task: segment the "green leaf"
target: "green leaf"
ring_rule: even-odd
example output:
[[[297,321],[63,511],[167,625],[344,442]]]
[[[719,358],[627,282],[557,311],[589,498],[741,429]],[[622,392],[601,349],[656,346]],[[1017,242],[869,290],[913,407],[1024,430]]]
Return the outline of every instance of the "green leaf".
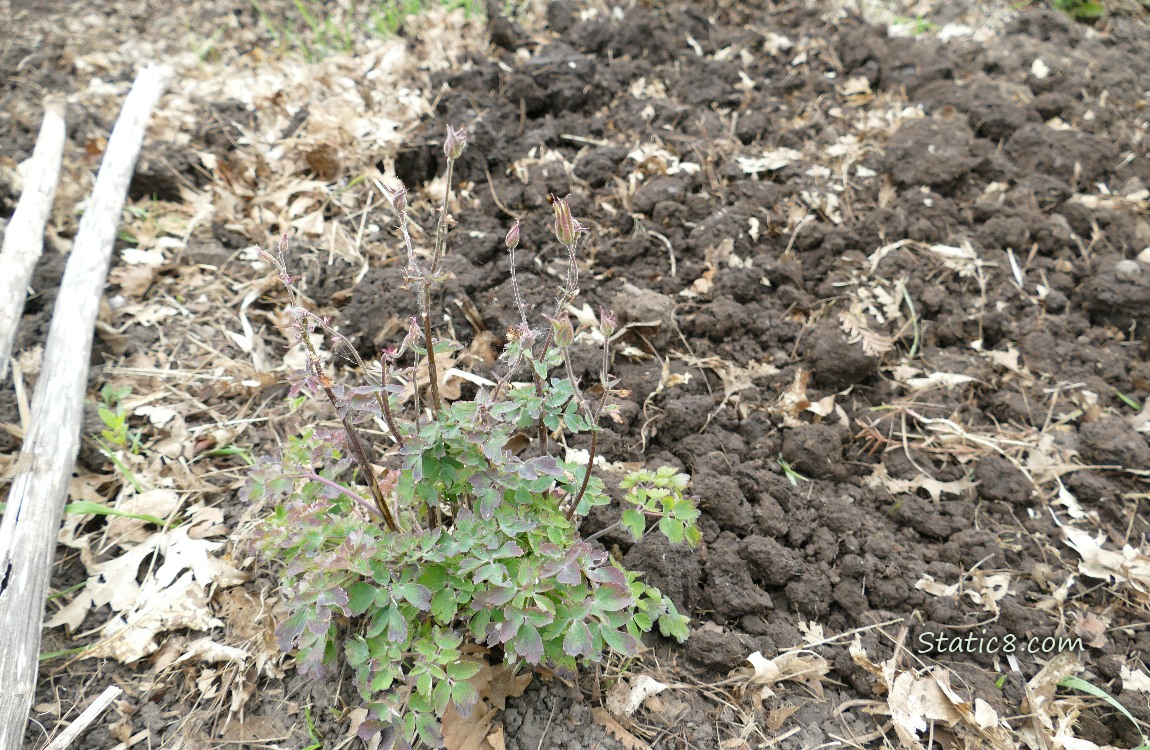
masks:
[[[165,524],[164,520],[152,515],[131,513],[108,507],[92,501],[76,501],[66,505],[64,512],[74,514],[84,514],[127,517],[143,520],[161,527]]]
[[[454,590],[450,588],[442,588],[432,597],[430,609],[432,616],[441,623],[446,624],[450,623],[455,616],[458,609]]]
[[[466,680],[455,682],[451,688],[451,698],[453,703],[460,709],[461,713],[469,711],[475,704],[478,699],[478,693],[472,684]]]
[[[567,634],[564,638],[562,646],[564,653],[570,656],[584,656],[591,659],[593,654],[591,633],[586,624],[579,620],[571,621]]]
[[[539,664],[543,657],[544,651],[542,640],[539,631],[532,623],[524,621],[520,627],[515,642],[515,651],[527,661],[532,664]]]
[[[434,709],[436,714],[441,716],[446,710],[447,706],[450,701],[452,692],[452,684],[446,680],[441,680],[435,686],[432,692],[431,697]]]
[[[642,512],[637,509],[631,508],[623,510],[621,521],[622,526],[627,530],[635,541],[639,541],[643,534],[646,524],[646,519]]]
[[[612,584],[608,584],[597,587],[593,594],[593,606],[604,612],[614,612],[622,610],[634,604],[634,599],[629,592]]]
[[[424,671],[416,678],[416,689],[419,694],[425,697],[430,697],[432,690],[432,675],[428,672]]]
[[[667,516],[660,519],[659,526],[661,532],[673,543],[678,544],[684,542],[684,527],[682,522],[674,518]]]
[[[377,593],[376,587],[366,582],[359,582],[349,587],[348,594],[349,599],[347,606],[353,615],[360,615],[366,612],[370,606],[374,603]]]
[[[621,654],[629,656],[633,656],[638,654],[641,648],[639,641],[629,634],[607,627],[601,627],[601,632],[604,640],[613,650]]]
[[[447,665],[446,670],[448,677],[456,681],[469,679],[480,671],[481,666],[478,662],[470,661],[458,661]]]
[[[398,607],[390,607],[390,616],[387,627],[388,633],[388,639],[393,642],[405,642],[408,638],[409,633],[407,621],[403,616]]]
[[[401,597],[422,611],[426,611],[430,609],[431,605],[431,594],[429,589],[425,586],[414,583],[407,583],[394,587],[393,593]]]
[[[369,657],[369,650],[365,641],[358,636],[345,641],[345,649],[348,662],[351,667],[356,668],[366,663]]]

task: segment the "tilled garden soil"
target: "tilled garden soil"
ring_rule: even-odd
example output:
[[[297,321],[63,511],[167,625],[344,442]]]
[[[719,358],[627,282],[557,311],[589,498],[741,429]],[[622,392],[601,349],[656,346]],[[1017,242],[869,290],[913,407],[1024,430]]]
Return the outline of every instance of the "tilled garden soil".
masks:
[[[470,341],[478,322],[453,312],[457,302],[475,306],[486,329],[499,332],[518,322],[501,238],[513,215],[525,217],[519,281],[542,307],[557,284],[562,259],[548,232],[547,194],[568,195],[578,217],[592,226],[581,301],[611,309],[636,328],[616,346],[615,371],[632,393],[601,446],[607,461],[686,467],[703,510],[702,549],[675,548],[654,533],[636,545],[620,530],[603,541],[705,626],[670,656],[719,673],[738,667],[755,650],[767,656],[803,643],[815,622],[829,634],[900,620],[914,654],[946,664],[965,689],[1006,716],[1020,714],[1021,687],[1058,648],[1008,661],[989,638],[1081,636],[1089,609],[1106,606],[1106,637],[1085,640],[1081,660],[1140,720],[1150,719],[1146,697],[1115,684],[1121,666],[1150,653],[1144,608],[1112,601],[1093,581],[1074,584],[1066,609],[1043,606],[1078,565],[1059,528],[1086,513],[1116,545],[1145,539],[1144,478],[1118,469],[1150,469],[1150,448],[1118,393],[1141,402],[1150,392],[1144,328],[1150,321],[1150,265],[1131,260],[1150,242],[1145,210],[1150,171],[1144,109],[1150,70],[1145,27],[1099,36],[1053,12],[1028,9],[991,43],[894,38],[846,13],[722,3],[643,7],[584,20],[566,4],[552,3],[547,17],[554,38],[541,46],[474,57],[467,70],[443,75],[445,91],[418,144],[397,158],[397,175],[416,186],[443,171],[439,138],[446,123],[467,125],[472,140],[457,173],[479,208],[460,212],[444,296],[458,339]],[[818,650],[832,662],[833,687],[790,719],[802,727],[783,746],[808,748],[874,731],[877,722],[837,711],[845,700],[875,697],[876,676],[850,659],[848,638]],[[397,265],[368,271],[342,314],[366,342],[382,321],[414,313]],[[549,716],[550,702],[508,709],[508,747],[584,747],[586,730]],[[979,596],[937,596],[915,585],[922,580],[956,584],[974,572],[1009,574],[1009,592],[992,608]],[[707,747],[715,742],[712,721],[694,713],[668,731],[665,747]],[[1101,744],[1137,743],[1130,723],[1114,714],[1084,720],[1085,737]],[[1077,506],[1056,505],[1059,486],[1040,459],[1048,450],[1099,467],[1061,475]],[[821,416],[786,404],[806,377],[809,403],[834,395],[837,408]],[[867,630],[860,641],[874,658],[892,653],[890,636]],[[586,523],[592,533],[618,519],[613,507]],[[595,378],[595,349],[588,343],[579,375]],[[921,479],[959,483],[942,492],[910,488]],[[921,384],[913,378],[931,373],[963,376]],[[794,695],[769,699],[766,710],[793,702]]]
[[[999,34],[977,41],[966,31],[897,38],[845,11],[822,6],[700,2],[598,9],[554,1],[536,33],[500,25],[488,50],[434,75],[437,102],[393,161],[396,175],[414,189],[442,174],[444,125],[467,127],[469,144],[455,171],[459,196],[446,264],[441,333],[467,344],[485,331],[495,349],[518,318],[502,237],[516,216],[523,219],[518,278],[532,312],[549,310],[566,263],[550,232],[549,194],[570,196],[575,215],[590,227],[576,308],[615,310],[627,331],[614,342],[613,370],[630,392],[599,444],[607,475],[629,465],[685,468],[703,510],[701,548],[676,548],[654,533],[635,545],[624,531],[608,531],[600,541],[693,616],[693,636],[682,646],[652,638],[660,678],[714,684],[757,652],[768,658],[806,643],[830,668],[822,678],[749,689],[740,713],[691,689],[678,694],[686,708],[670,720],[649,706],[631,718],[651,747],[718,748],[756,717],[747,747],[783,734],[783,748],[881,743],[887,719],[851,707],[884,698],[889,687],[872,667],[896,654],[912,668],[943,664],[957,693],[1008,718],[1025,714],[1026,683],[1059,651],[1073,651],[1087,669],[1080,676],[1110,693],[1140,722],[1150,722],[1147,694],[1123,682],[1150,654],[1145,579],[1089,575],[1065,528],[1082,527],[1111,550],[1147,545],[1148,424],[1134,407],[1150,398],[1145,329],[1150,323],[1150,252],[1148,132],[1150,28],[1130,22],[1093,30],[1042,8],[1024,8]],[[399,261],[373,264],[348,294],[349,275],[310,277],[312,297],[321,305],[340,305],[334,322],[367,353],[375,354],[415,310]],[[507,748],[613,748],[619,738],[590,717],[594,698],[556,680],[536,682],[503,713]],[[1140,736],[1128,719],[1101,703],[1079,716],[1076,735],[1100,745],[1135,746]],[[597,379],[597,347],[576,344],[576,374]],[[618,521],[617,502],[586,520],[588,535]],[[227,253],[246,243],[216,231]],[[365,239],[398,246],[387,228]]]

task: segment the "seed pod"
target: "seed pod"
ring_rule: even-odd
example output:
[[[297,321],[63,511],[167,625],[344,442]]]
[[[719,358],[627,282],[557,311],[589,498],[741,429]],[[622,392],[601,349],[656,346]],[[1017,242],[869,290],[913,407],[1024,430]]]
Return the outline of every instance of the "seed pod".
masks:
[[[600,328],[604,336],[609,339],[615,332],[617,324],[617,319],[614,313],[605,309],[600,306]]]
[[[515,223],[507,233],[505,239],[506,246],[509,250],[513,250],[518,246],[520,231],[520,220],[516,219]]]
[[[553,195],[550,198],[555,215],[553,231],[558,241],[564,245],[570,245],[574,243],[578,231],[577,226],[578,224],[572,216],[568,201],[570,197],[559,198]]]
[[[444,153],[449,159],[456,160],[461,156],[466,145],[467,135],[464,129],[455,130],[451,125],[447,125],[447,135],[444,144]]]
[[[396,212],[402,213],[406,210],[407,204],[407,190],[401,181],[397,187],[385,186],[384,191],[391,205]]]
[[[565,314],[557,319],[549,319],[552,325],[554,341],[557,346],[562,349],[568,349],[573,343],[575,334],[573,328],[570,318]]]

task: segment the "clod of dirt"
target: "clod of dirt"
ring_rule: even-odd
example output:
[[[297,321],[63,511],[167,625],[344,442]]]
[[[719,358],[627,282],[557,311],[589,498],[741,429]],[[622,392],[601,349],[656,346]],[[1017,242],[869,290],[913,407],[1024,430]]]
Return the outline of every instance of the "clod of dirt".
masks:
[[[700,600],[699,581],[702,571],[697,552],[683,545],[674,545],[659,532],[646,535],[626,553],[623,562],[628,569],[645,571],[645,581],[673,600],[680,611],[690,613]]]
[[[1027,124],[1016,131],[1007,142],[1004,149],[1005,153],[1023,173],[1037,172],[1046,174],[1069,183],[1088,184],[1105,179],[1110,166],[1118,160],[1117,152],[1114,145],[1088,133],[1056,130],[1042,124]]]
[[[795,470],[811,479],[839,479],[844,475],[843,462],[843,432],[837,427],[824,424],[811,424],[788,429],[784,432],[782,448],[783,456]]]
[[[739,552],[741,557],[747,564],[753,578],[767,586],[774,587],[783,587],[794,579],[801,570],[802,562],[795,552],[769,537],[753,535],[744,540]]]
[[[543,747],[555,749],[574,750],[582,748],[599,747],[605,750],[618,750],[623,747],[608,735],[592,718],[591,709],[583,700],[578,691],[558,681],[545,682],[541,680],[534,680],[521,697],[508,697],[502,717],[506,750],[538,750]]]
[[[621,324],[655,324],[641,331],[648,340],[657,347],[662,348],[670,341],[674,325],[674,300],[668,296],[651,290],[637,287],[625,282],[612,301],[611,308],[617,315]]]
[[[1031,483],[1022,472],[1007,459],[996,454],[984,457],[979,463],[976,470],[979,492],[982,498],[1019,504],[1026,503],[1030,497]]]
[[[953,119],[920,119],[907,122],[890,139],[885,157],[886,168],[895,184],[902,188],[918,188],[924,185],[946,197],[955,195],[976,170],[983,172],[1002,170],[990,170],[994,156],[994,144],[989,141],[976,138],[974,132],[963,122]]]
[[[812,372],[814,383],[820,387],[838,391],[855,384],[862,383],[876,373],[878,360],[866,354],[860,344],[848,342],[839,328],[833,322],[824,322],[807,335],[807,346],[804,357]]]
[[[1150,448],[1145,437],[1134,429],[1127,421],[1117,417],[1106,417],[1097,421],[1082,425],[1079,430],[1080,456],[1089,463],[1103,465],[1115,465],[1132,469],[1145,469],[1150,467]]]
[[[752,614],[763,616],[775,607],[768,593],[759,588],[753,581],[746,562],[739,556],[742,544],[738,538],[729,532],[725,532],[710,546],[706,565],[707,583],[704,590],[706,596],[710,598],[710,609],[722,617],[727,616],[734,618]]]
[[[703,511],[717,522],[720,528],[740,532],[748,530],[754,524],[754,512],[735,478],[731,476],[731,471],[724,455],[719,452],[712,452],[701,458],[695,463],[696,473],[692,479],[692,491],[701,498],[700,505]]]
[[[737,634],[726,632],[716,632],[712,630],[701,630],[692,633],[686,645],[687,657],[692,661],[708,669],[719,671],[728,671],[742,665],[751,650]]]
[[[1100,269],[1081,289],[1080,294],[1095,323],[1108,322],[1124,330],[1135,324],[1140,328],[1150,322],[1150,274],[1131,272],[1131,265],[1138,266],[1137,262],[1119,260],[1112,257],[1100,263]]]

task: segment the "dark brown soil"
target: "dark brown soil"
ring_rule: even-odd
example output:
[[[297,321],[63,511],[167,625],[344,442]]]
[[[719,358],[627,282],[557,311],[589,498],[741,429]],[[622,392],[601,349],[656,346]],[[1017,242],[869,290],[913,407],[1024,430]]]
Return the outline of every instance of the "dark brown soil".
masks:
[[[888,369],[914,344],[909,326],[878,327],[897,347],[879,359],[848,340],[835,319],[841,286],[875,250],[898,239],[971,247],[984,264],[985,283],[941,271],[937,259],[899,249],[877,264],[877,277],[905,281],[919,318],[917,366],[976,377],[968,386],[920,394],[916,414],[959,421],[972,433],[1014,427],[1039,430],[1073,410],[1071,403],[1052,404],[1050,386],[1074,383],[1096,394],[1108,415],[1058,433],[1087,463],[1138,469],[1150,468],[1150,448],[1116,395],[1148,396],[1142,331],[1150,315],[1150,267],[1115,268],[1150,243],[1145,217],[1070,201],[1100,182],[1125,195],[1150,184],[1147,135],[1129,128],[1150,81],[1146,28],[1130,28],[1098,39],[1054,12],[1027,9],[998,45],[894,39],[848,15],[831,24],[813,9],[675,4],[662,11],[635,5],[618,20],[577,21],[559,2],[550,4],[551,38],[524,57],[497,52],[441,79],[449,88],[396,169],[408,186],[426,182],[443,169],[436,142],[447,123],[468,125],[472,141],[457,176],[478,186],[450,246],[456,264],[444,298],[471,300],[493,332],[515,322],[501,233],[512,219],[491,196],[524,221],[521,282],[537,304],[549,299],[556,248],[548,239],[546,193],[569,194],[578,214],[595,225],[581,289],[587,303],[614,306],[625,319],[650,319],[649,304],[619,290],[632,284],[667,311],[656,357],[679,354],[777,366],[725,405],[722,382],[711,370],[646,401],[659,379],[659,363],[615,362],[632,398],[627,421],[606,442],[606,459],[685,465],[703,508],[704,547],[698,553],[672,547],[653,535],[633,547],[622,533],[605,539],[684,609],[723,628],[698,632],[679,652],[691,663],[719,673],[739,666],[754,649],[768,655],[803,642],[799,624],[813,620],[835,633],[903,617],[913,640],[921,633],[1063,635],[1059,615],[1034,608],[1073,569],[1059,563],[1055,581],[1038,579],[1066,518],[1011,460],[987,450],[903,449],[899,421],[876,417],[875,407],[907,402]],[[820,214],[794,237],[785,211],[818,183],[807,170],[846,131],[835,81],[864,77],[879,98],[923,109],[860,159],[876,176],[850,180],[849,207],[838,221]],[[1106,469],[1067,478],[1082,506],[1097,512],[1114,540],[1146,538],[1150,525],[1129,496],[1144,491],[1140,478]],[[967,599],[941,599],[914,588],[925,573],[951,583],[973,568],[1017,572],[996,618]],[[412,306],[394,293],[398,270],[371,271],[344,311],[343,322],[367,342],[373,325]],[[838,401],[849,419],[785,426],[767,412],[801,368],[811,373],[810,401],[850,388]],[[1007,714],[1018,709],[1011,690],[995,688],[1002,659],[986,654],[936,654],[979,696]],[[1102,683],[1112,679],[1115,662],[1150,650],[1150,630],[1112,630],[1106,648],[1086,648],[1081,657]],[[704,167],[698,174],[653,174],[629,194],[624,182],[638,166],[627,153],[652,142]],[[864,481],[880,461],[893,478],[977,479],[977,487],[959,495],[891,494]],[[830,699],[809,708],[785,747],[814,747],[850,730]],[[510,729],[546,720],[550,695],[543,689],[508,707],[508,747],[537,747],[537,733]],[[987,350],[1017,346],[1032,377],[1004,384],[969,345],[979,338]],[[848,698],[871,697],[875,679],[847,657],[845,641],[825,648]],[[762,49],[764,30],[818,42],[819,58],[799,67]],[[736,158],[780,147],[803,149],[805,159],[759,177],[742,172]],[[727,238],[745,267],[717,267],[709,295],[679,296],[708,268],[708,253]],[[583,730],[555,720],[545,738],[548,747],[586,747]],[[1131,742],[1129,725],[1111,716],[1094,728],[1097,743]],[[693,714],[682,740],[709,747],[708,716]],[[636,97],[627,89],[641,78],[664,83],[667,98]],[[506,165],[545,151],[560,158],[528,166],[526,185]],[[1007,248],[1026,269],[1026,294],[1014,284]],[[873,632],[861,636],[871,653],[889,654],[890,644]],[[1146,702],[1115,687],[1119,700],[1150,719]],[[1135,624],[1145,614],[1119,606],[1112,625]],[[1043,662],[1027,657],[1011,680],[1028,680]],[[674,274],[666,248],[641,228],[662,233],[675,250]],[[778,458],[811,481],[787,481]],[[1040,81],[1030,71],[1039,56],[1052,71]],[[453,314],[456,334],[467,341],[469,323]],[[866,439],[869,424],[884,437],[877,447]],[[601,527],[612,520],[610,510],[587,523]],[[1053,116],[1076,127],[1059,131]]]

